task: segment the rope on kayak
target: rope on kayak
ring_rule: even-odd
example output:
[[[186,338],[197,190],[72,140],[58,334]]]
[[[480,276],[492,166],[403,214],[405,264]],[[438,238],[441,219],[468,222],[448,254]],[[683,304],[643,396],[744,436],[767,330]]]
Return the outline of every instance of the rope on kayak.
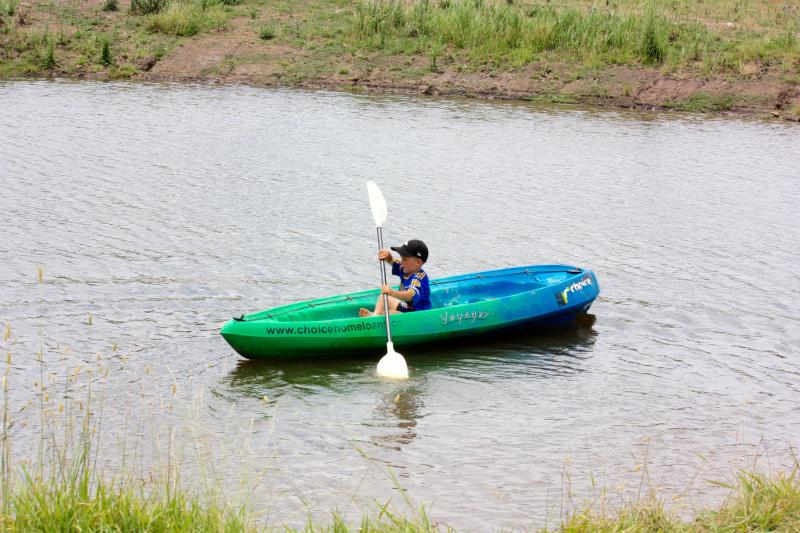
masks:
[[[430,281],[430,284],[435,286],[478,279],[486,279],[504,277],[515,275],[534,275],[552,273],[560,273],[565,272],[571,274],[578,274],[584,271],[579,268],[565,270],[531,271],[527,269],[518,272],[492,275],[485,275],[477,274],[472,277],[455,279],[446,281]],[[271,318],[311,308],[321,307],[326,305],[347,302],[352,302],[354,298],[346,296],[341,299],[318,303],[308,303],[301,307],[294,308],[276,313],[267,313],[266,317]],[[245,322],[252,321],[246,319],[244,313],[239,317],[234,317],[233,320],[240,322]],[[264,319],[263,317],[254,320]]]

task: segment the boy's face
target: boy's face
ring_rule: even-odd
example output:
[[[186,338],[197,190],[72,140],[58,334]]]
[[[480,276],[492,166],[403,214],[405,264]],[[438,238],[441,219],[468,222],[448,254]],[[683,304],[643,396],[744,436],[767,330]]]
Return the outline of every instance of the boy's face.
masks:
[[[401,256],[400,261],[401,267],[404,273],[411,273],[415,272],[420,269],[423,263],[422,259],[417,257],[411,256]]]

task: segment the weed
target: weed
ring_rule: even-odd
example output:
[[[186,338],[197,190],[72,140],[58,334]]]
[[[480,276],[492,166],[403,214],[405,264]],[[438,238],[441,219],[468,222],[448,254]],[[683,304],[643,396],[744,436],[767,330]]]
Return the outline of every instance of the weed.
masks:
[[[651,11],[647,17],[643,32],[641,51],[642,59],[644,63],[649,64],[659,63],[663,62],[665,54],[664,49],[657,33],[656,20],[655,16]]]
[[[430,59],[430,63],[429,67],[432,72],[437,73],[440,71],[437,63],[437,59],[441,56],[443,49],[443,44],[439,42],[435,42],[431,44],[429,55]]]
[[[114,12],[118,11],[119,7],[118,4],[118,0],[105,0],[104,4],[103,5],[102,10],[108,12]]]
[[[260,39],[267,41],[275,38],[276,34],[275,29],[270,26],[261,26],[259,34]]]
[[[113,62],[113,60],[108,39],[104,38],[102,41],[100,59],[100,63],[105,66],[110,66]],[[90,318],[91,321],[91,315]]]
[[[10,17],[15,14],[19,5],[19,0],[0,0],[0,16],[5,15]]]
[[[627,82],[623,84],[623,96],[628,97],[630,96],[632,91],[632,87],[630,83]]]
[[[44,53],[43,53],[41,61],[41,65],[42,69],[47,70],[53,70],[57,65],[55,57],[54,50],[55,46],[53,41],[48,39],[48,41],[45,45]]]

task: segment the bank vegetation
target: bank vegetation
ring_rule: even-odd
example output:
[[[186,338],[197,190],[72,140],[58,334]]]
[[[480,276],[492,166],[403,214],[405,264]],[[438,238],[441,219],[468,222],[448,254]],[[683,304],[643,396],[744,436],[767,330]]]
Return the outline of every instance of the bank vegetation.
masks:
[[[800,4],[787,0],[601,0],[227,0],[0,0],[0,78],[37,77],[66,77],[104,79],[201,80],[375,91],[495,97],[567,103],[572,102],[692,111],[740,111],[800,118]]]

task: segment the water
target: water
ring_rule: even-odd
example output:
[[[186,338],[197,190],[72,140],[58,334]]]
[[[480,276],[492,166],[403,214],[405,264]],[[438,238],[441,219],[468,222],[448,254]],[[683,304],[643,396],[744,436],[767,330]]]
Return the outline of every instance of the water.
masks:
[[[352,518],[389,499],[403,511],[402,488],[414,504],[432,505],[434,519],[471,531],[553,524],[560,512],[595,496],[604,486],[613,502],[637,496],[641,480],[685,511],[719,500],[723,493],[706,479],[729,479],[740,466],[781,467],[800,440],[800,351],[798,237],[800,132],[794,125],[747,120],[451,100],[384,97],[234,87],[43,82],[0,83],[0,319],[13,333],[1,348],[13,356],[10,393],[15,457],[26,458],[38,444],[36,389],[44,377],[55,409],[63,396],[81,398],[91,380],[102,428],[101,467],[147,469],[177,453],[192,487],[214,484],[250,500],[263,523],[303,524],[309,512],[324,521],[335,508]],[[281,304],[378,286],[374,233],[364,183],[371,178],[381,185],[389,205],[387,243],[422,237],[432,251],[426,270],[433,277],[525,264],[563,262],[595,270],[603,292],[592,309],[597,322],[577,329],[434,350],[404,349],[415,371],[407,384],[382,383],[373,376],[374,360],[267,364],[242,360],[217,333],[228,317]]]

